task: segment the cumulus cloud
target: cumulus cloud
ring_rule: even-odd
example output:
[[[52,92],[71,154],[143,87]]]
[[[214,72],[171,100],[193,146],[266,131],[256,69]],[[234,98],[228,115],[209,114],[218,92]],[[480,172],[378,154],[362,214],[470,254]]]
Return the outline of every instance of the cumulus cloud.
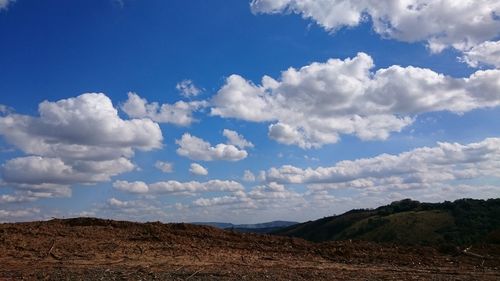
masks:
[[[240,191],[245,189],[240,183],[234,181],[220,180],[212,180],[205,182],[200,182],[196,181],[184,182],[173,181],[157,182],[149,185],[152,192],[163,193],[180,193],[193,194],[201,192],[235,192]]]
[[[204,182],[193,181],[185,182],[181,182],[172,180],[170,181],[162,181],[149,184],[140,181],[134,182],[120,181],[116,181],[113,185],[116,189],[133,193],[149,193],[184,195],[191,195],[203,192],[238,192],[244,190],[244,187],[239,183],[234,181],[220,180],[212,180]]]
[[[288,212],[298,213],[308,214],[304,219],[308,219],[331,214],[332,210],[343,212],[353,208],[379,206],[398,199],[410,197],[421,201],[432,202],[455,199],[473,196],[477,198],[492,198],[498,193],[498,186],[486,183],[498,181],[500,172],[500,138],[490,138],[479,142],[464,145],[456,143],[439,143],[434,147],[424,147],[394,155],[383,154],[375,157],[338,162],[335,166],[302,169],[297,167],[285,166],[268,170],[264,182],[248,190],[235,191],[231,194],[210,197],[206,196],[192,200],[192,211],[202,208],[207,214],[245,214],[250,218],[256,215],[262,216],[266,215],[275,219],[278,212],[284,218]],[[293,188],[295,184],[308,186],[304,192],[300,192]],[[346,198],[345,192],[337,193],[337,189],[350,189]]]
[[[253,12],[272,14],[290,12],[300,14],[304,18],[312,20],[328,31],[334,32],[343,27],[355,27],[366,21],[371,20],[374,31],[384,37],[406,42],[414,42],[425,41],[432,52],[439,52],[450,46],[459,50],[466,50],[485,41],[493,39],[500,35],[500,22],[498,18],[500,11],[500,3],[496,0],[463,1],[449,0],[408,0],[402,1],[392,0],[388,1],[368,0],[326,0],[322,1],[306,0],[253,0],[250,5]]]
[[[114,188],[121,191],[133,193],[146,193],[149,191],[149,187],[143,182],[139,181],[131,182],[123,181],[119,180],[114,182],[113,185]]]
[[[292,191],[288,189],[283,185],[275,182],[270,182],[266,184],[258,186],[252,189],[247,195],[254,200],[263,201],[267,201],[265,202],[271,201],[277,199],[282,200],[286,200],[290,199],[294,197],[302,197],[298,192]]]
[[[106,95],[99,93],[87,93],[74,98],[65,99],[55,102],[44,101],[39,106],[40,117],[34,117],[25,115],[11,114],[0,118],[0,134],[10,143],[26,153],[54,157],[68,157],[74,159],[112,159],[122,155],[129,156],[133,154],[132,147],[146,151],[161,148],[163,139],[159,125],[147,119],[140,119],[124,120],[120,118],[110,99]]]
[[[438,186],[452,186],[457,183],[488,178],[498,178],[500,170],[500,138],[489,138],[480,142],[464,145],[456,143],[440,142],[436,147],[424,147],[401,153],[397,155],[382,154],[372,158],[366,158],[355,160],[340,161],[335,166],[303,169],[289,165],[269,169],[266,174],[266,180],[271,182],[299,184],[309,184],[310,190],[317,190],[351,188],[370,190],[401,190],[431,188]]]
[[[255,175],[249,170],[245,170],[243,176],[242,180],[249,182],[254,182],[256,179]]]
[[[176,88],[180,93],[182,96],[187,98],[194,97],[198,96],[202,91],[202,90],[195,86],[195,85],[192,80],[186,79],[176,84]]]
[[[214,146],[200,138],[193,136],[188,133],[185,133],[180,140],[176,140],[176,142],[179,146],[177,153],[182,156],[187,157],[190,159],[200,161],[214,161],[218,160],[233,161],[238,161],[243,159],[247,157],[248,153],[244,150],[230,144],[223,144],[221,143]]]
[[[31,219],[36,215],[40,214],[41,209],[37,208],[27,208],[29,209],[8,210],[6,210],[0,209],[0,222],[17,221],[21,219]]]
[[[0,11],[4,9],[7,9],[8,5],[11,3],[15,2],[17,0],[0,0]]]
[[[208,170],[204,167],[201,165],[197,163],[191,163],[190,167],[189,172],[194,175],[204,176],[208,175]]]
[[[111,198],[107,200],[107,202],[109,205],[109,206],[121,208],[130,206],[130,203],[126,201],[122,201],[118,199],[114,198]]]
[[[208,207],[220,205],[225,205],[238,204],[246,202],[245,198],[236,196],[221,196],[223,197],[202,198],[196,199],[193,203],[194,206],[203,207]]]
[[[5,105],[1,104],[0,105],[0,115],[2,115],[7,114],[12,112],[12,109]]]
[[[299,201],[304,202],[303,194],[287,189],[284,185],[273,182],[271,182],[266,184],[253,187],[249,192],[237,191],[230,195],[208,198],[199,198],[193,201],[193,205],[199,207],[208,207],[230,205],[234,205],[235,208],[242,209],[250,209],[276,207],[282,204],[288,204]]]
[[[2,167],[2,178],[7,183],[16,185],[33,185],[33,187],[41,184],[70,185],[80,183],[93,183],[109,181],[111,177],[122,173],[132,171],[135,166],[126,158],[122,158],[104,161],[71,161],[68,165],[62,158],[53,158],[37,156],[28,156],[11,159],[7,161]]]
[[[120,118],[110,99],[106,95],[98,93],[87,93],[74,98],[65,99],[54,102],[44,101],[39,106],[39,117],[10,113],[0,118],[0,133],[6,141],[28,155],[8,160],[0,168],[3,184],[27,192],[36,192],[40,195],[46,194],[70,196],[71,192],[68,187],[74,184],[93,184],[98,182],[109,181],[113,176],[133,170],[136,166],[129,160],[133,155],[135,149],[146,151],[161,148],[163,138],[159,125],[148,119],[140,119],[124,120]]]
[[[149,220],[153,217],[160,218],[167,218],[167,214],[164,210],[161,205],[156,202],[147,201],[141,200],[130,200],[128,201],[122,200],[112,197],[106,201],[106,205],[100,208],[99,211],[106,213],[106,217],[112,217],[120,219],[126,219],[130,220],[131,217],[142,220]]]
[[[254,147],[254,145],[250,142],[246,140],[243,136],[239,134],[235,131],[227,129],[223,129],[223,134],[228,140],[228,144],[233,145],[241,149],[243,149],[247,147]]]
[[[36,196],[36,194],[24,194],[20,192],[16,193],[18,194],[8,194],[0,195],[0,204],[17,203],[31,202],[36,200],[40,198],[40,196]]]
[[[148,101],[135,93],[130,92],[128,95],[128,99],[125,103],[121,105],[121,109],[131,118],[148,118],[156,122],[163,123],[169,123],[181,126],[187,126],[196,121],[196,120],[193,116],[193,112],[197,111],[203,108],[207,105],[205,101],[193,101],[189,102],[179,101],[173,104],[163,104],[161,105],[156,102],[148,103]]]
[[[155,163],[155,167],[165,173],[172,173],[173,171],[173,163],[160,161],[158,161]]]
[[[500,69],[500,41],[487,41],[464,52],[464,56],[460,59],[469,65],[469,66],[473,67],[477,67],[481,65],[490,65]]]
[[[313,63],[300,69],[290,68],[282,73],[279,81],[265,75],[260,85],[256,85],[238,75],[228,77],[225,84],[212,99],[211,114],[227,118],[234,118],[256,122],[271,122],[269,129],[269,137],[281,143],[297,145],[303,148],[313,148],[337,142],[342,134],[355,135],[363,140],[386,139],[393,132],[398,132],[413,122],[415,116],[424,112],[445,111],[462,113],[479,108],[500,106],[500,70],[480,70],[466,78],[453,78],[424,68],[393,66],[373,72],[374,63],[371,57],[361,52],[356,57],[343,60],[331,59],[324,63]]]

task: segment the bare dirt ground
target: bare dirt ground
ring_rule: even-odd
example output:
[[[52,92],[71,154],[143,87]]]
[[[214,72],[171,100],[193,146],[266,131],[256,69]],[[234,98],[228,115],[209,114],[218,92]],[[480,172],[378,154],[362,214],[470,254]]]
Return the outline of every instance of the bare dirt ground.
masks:
[[[238,280],[500,280],[500,246],[473,246],[467,254],[445,255],[432,248],[385,245],[363,242],[345,242],[311,243],[303,240],[265,235],[243,234],[202,226],[184,224],[136,223],[82,218],[74,219],[12,224],[0,224],[0,280]]]

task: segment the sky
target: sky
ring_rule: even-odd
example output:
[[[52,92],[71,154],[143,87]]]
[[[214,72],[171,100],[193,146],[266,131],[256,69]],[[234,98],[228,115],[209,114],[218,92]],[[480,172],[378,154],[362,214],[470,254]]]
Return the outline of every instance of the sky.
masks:
[[[432,203],[463,198],[495,198],[500,196],[500,2],[496,0],[459,1],[449,0],[355,0],[234,0],[174,0],[170,1],[152,0],[0,0],[0,221],[24,221],[85,216],[138,221],[186,222],[215,221],[238,223],[254,223],[276,220],[306,221],[340,213],[356,208],[371,208],[406,198]]]

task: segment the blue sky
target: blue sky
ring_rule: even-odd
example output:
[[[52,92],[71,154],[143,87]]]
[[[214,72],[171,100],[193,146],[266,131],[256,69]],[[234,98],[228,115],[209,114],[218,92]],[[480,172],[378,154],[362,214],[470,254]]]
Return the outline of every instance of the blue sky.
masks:
[[[79,216],[93,216],[133,220],[258,222],[279,219],[304,221],[357,208],[373,207],[407,197],[425,201],[441,201],[465,197],[482,198],[498,197],[500,164],[500,69],[500,4],[492,0],[452,5],[453,0],[427,1],[332,1],[266,0],[246,1],[171,1],[109,0],[55,1],[0,0],[0,199],[0,222]]]

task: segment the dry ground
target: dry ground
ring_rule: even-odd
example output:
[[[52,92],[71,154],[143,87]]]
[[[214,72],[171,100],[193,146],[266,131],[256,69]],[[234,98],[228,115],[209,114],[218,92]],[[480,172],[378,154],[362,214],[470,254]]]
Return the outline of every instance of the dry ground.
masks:
[[[432,248],[385,245],[363,242],[345,242],[311,243],[303,240],[266,235],[244,234],[221,230],[210,227],[184,224],[136,223],[83,218],[12,224],[0,224],[0,280],[238,280],[500,280],[500,246],[473,246],[467,254],[445,255]]]

